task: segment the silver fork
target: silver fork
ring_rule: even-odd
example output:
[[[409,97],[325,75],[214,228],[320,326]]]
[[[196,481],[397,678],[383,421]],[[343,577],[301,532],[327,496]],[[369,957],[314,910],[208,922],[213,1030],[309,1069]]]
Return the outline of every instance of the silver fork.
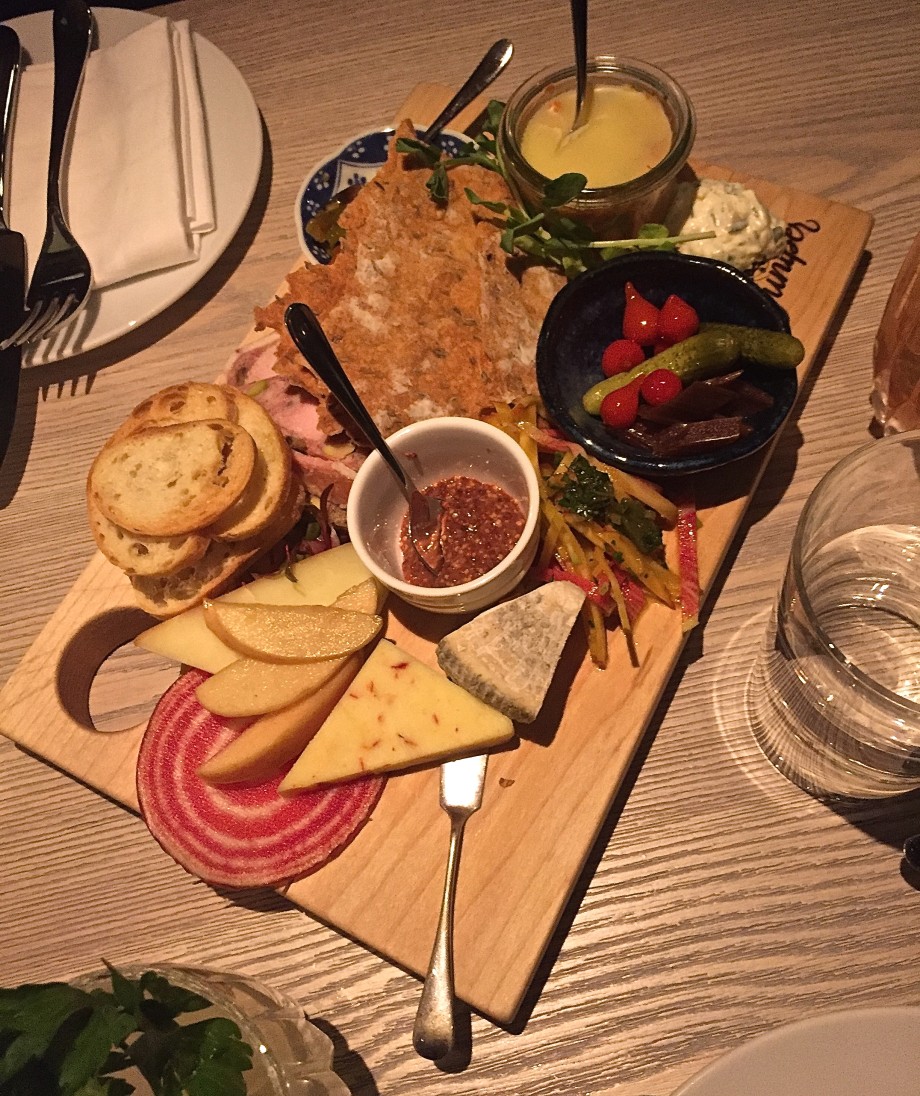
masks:
[[[0,351],[11,345],[28,343],[44,337],[83,306],[91,290],[92,274],[88,258],[69,230],[61,207],[60,190],[62,159],[91,42],[92,32],[92,15],[84,0],[57,0],[53,16],[54,60],[55,67],[47,193],[47,225],[43,242],[31,281],[26,302],[26,317],[19,329],[0,345]]]

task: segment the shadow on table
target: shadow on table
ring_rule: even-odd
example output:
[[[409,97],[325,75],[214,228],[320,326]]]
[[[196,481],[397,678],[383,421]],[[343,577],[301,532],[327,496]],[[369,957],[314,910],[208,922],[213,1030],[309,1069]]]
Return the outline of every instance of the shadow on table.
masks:
[[[898,850],[902,849],[906,839],[920,832],[920,790],[889,799],[853,802],[825,802],[827,808],[880,843]],[[914,890],[920,890],[920,872],[901,859],[901,876]]]
[[[333,1042],[333,1067],[337,1075],[348,1087],[353,1096],[379,1096],[380,1091],[360,1054],[349,1048],[346,1039],[338,1029],[324,1019],[308,1016],[309,1021]]]

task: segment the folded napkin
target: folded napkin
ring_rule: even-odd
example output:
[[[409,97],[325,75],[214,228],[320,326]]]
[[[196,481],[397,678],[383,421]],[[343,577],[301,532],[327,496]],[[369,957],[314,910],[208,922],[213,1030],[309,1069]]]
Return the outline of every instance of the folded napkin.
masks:
[[[158,19],[113,45],[91,53],[78,102],[70,149],[65,152],[62,202],[72,232],[89,256],[96,289],[197,259],[201,236],[215,228],[212,182],[194,43],[187,21]],[[9,184],[11,224],[25,235],[30,269],[34,266],[45,230],[45,202],[53,84],[53,64],[30,65],[23,70],[14,122]]]

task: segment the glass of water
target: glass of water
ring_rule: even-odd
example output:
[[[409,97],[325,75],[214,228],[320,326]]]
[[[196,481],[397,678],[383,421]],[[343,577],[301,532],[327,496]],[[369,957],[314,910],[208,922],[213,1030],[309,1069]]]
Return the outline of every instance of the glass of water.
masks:
[[[825,799],[864,799],[891,796],[920,788],[920,431],[889,436],[864,446],[839,462],[817,485],[799,519],[784,581],[747,686],[747,706],[759,745],[778,770],[812,794]]]

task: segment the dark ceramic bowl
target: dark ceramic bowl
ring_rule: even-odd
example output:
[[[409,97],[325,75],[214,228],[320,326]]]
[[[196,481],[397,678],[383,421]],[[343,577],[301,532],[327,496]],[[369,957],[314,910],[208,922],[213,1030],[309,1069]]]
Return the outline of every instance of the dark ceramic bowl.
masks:
[[[789,332],[789,319],[783,307],[732,266],[711,259],[670,252],[639,252],[623,255],[570,281],[555,297],[544,320],[537,347],[537,381],[549,417],[562,432],[596,458],[635,474],[655,478],[678,476],[716,468],[749,455],[766,444],[788,415],[797,394],[797,378],[795,370],[773,369],[743,362],[743,378],[772,396],[773,405],[746,418],[753,431],[745,437],[714,449],[678,457],[662,458],[620,436],[582,408],[582,395],[604,377],[600,365],[603,349],[621,334],[626,282],[631,282],[639,292],[659,307],[672,292],[694,306],[702,322],[722,322]]]

